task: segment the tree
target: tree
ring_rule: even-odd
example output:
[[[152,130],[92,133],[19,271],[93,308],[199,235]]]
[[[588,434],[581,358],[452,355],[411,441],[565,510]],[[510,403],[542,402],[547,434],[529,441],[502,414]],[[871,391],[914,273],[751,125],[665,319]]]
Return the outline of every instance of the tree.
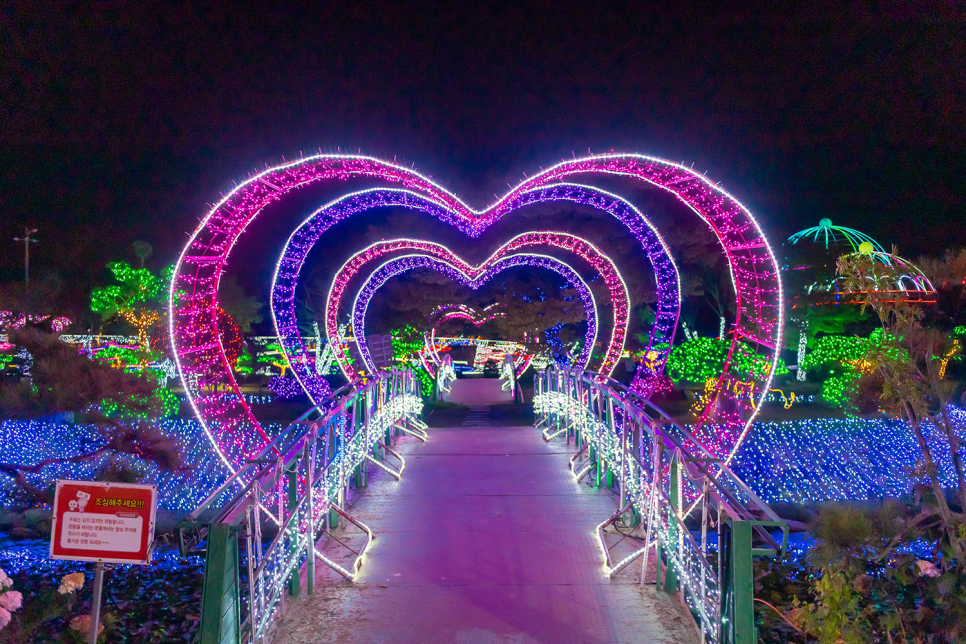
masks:
[[[870,343],[864,359],[873,365],[882,382],[881,403],[892,413],[904,415],[910,424],[923,454],[927,474],[950,546],[960,566],[966,566],[966,560],[958,532],[960,522],[954,520],[938,478],[936,465],[921,426],[920,420],[930,420],[946,434],[958,480],[962,507],[966,511],[966,488],[959,442],[948,416],[947,406],[950,401],[950,387],[941,380],[939,368],[942,358],[953,353],[955,346],[949,334],[937,329],[925,329],[921,324],[924,314],[920,306],[896,295],[895,284],[899,284],[898,262],[893,261],[886,265],[873,253],[856,253],[838,258],[837,271],[843,277],[842,290],[860,300],[863,310],[871,308],[878,317],[883,333]]]
[[[159,311],[146,304],[156,298],[161,290],[161,280],[146,269],[133,269],[127,262],[110,262],[108,267],[119,284],[103,287],[94,287],[91,294],[91,310],[102,315],[102,321],[106,323],[121,317],[132,325],[138,330],[140,346],[145,350],[149,349],[148,340],[149,330],[162,319]]]
[[[144,269],[145,262],[153,253],[153,248],[148,242],[137,240],[139,241],[134,241],[132,245],[136,256],[141,260],[140,268]]]
[[[62,341],[59,336],[34,326],[9,331],[10,343],[29,352],[33,358],[29,379],[0,382],[0,417],[12,419],[27,419],[68,412],[83,413],[85,421],[99,431],[104,440],[103,444],[90,452],[76,456],[50,459],[38,464],[0,463],[0,472],[12,477],[35,502],[48,502],[46,494],[32,486],[24,474],[40,471],[44,466],[59,462],[77,462],[91,460],[107,453],[125,453],[156,462],[163,471],[177,467],[179,457],[173,440],[162,435],[148,419],[160,413],[165,402],[156,395],[157,386],[148,378],[121,370],[79,354],[75,347]]]
[[[259,324],[264,318],[262,312],[263,304],[255,298],[250,298],[234,276],[228,276],[220,281],[217,297],[218,304],[237,324],[243,333],[250,333],[252,329],[252,324]]]

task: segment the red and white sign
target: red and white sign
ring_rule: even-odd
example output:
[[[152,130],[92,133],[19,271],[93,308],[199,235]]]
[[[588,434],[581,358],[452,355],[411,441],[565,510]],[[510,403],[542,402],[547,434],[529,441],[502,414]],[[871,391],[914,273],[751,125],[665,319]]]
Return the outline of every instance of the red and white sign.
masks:
[[[143,564],[150,563],[155,526],[157,489],[154,485],[58,480],[56,484],[49,558],[86,561]]]

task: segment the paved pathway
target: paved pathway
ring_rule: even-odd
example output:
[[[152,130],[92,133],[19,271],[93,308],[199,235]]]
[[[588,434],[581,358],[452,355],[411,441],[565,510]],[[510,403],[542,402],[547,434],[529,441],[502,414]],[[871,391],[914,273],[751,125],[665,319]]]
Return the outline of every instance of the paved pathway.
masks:
[[[505,381],[503,379],[475,377],[473,378],[461,378],[450,383],[450,393],[445,396],[445,401],[467,405],[508,404],[512,402],[510,390],[504,391],[502,387]]]
[[[698,641],[689,619],[666,594],[639,585],[640,565],[633,566],[613,580],[604,575],[601,553],[594,537],[593,527],[616,509],[612,494],[575,483],[566,466],[570,454],[560,442],[549,446],[532,427],[463,427],[432,430],[430,441],[424,445],[410,439],[402,444],[408,463],[401,482],[376,476],[351,510],[377,534],[355,585],[322,571],[315,595],[293,601],[276,640],[279,644],[337,643],[454,643],[461,644],[606,642],[689,643]]]

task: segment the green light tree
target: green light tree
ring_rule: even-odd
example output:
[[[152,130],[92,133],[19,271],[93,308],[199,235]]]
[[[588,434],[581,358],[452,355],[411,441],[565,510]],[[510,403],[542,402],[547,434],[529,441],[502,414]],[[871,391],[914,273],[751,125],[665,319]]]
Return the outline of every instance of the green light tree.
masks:
[[[125,262],[112,262],[107,265],[118,284],[104,287],[95,287],[91,294],[91,310],[100,314],[104,324],[120,318],[133,325],[137,330],[142,349],[149,350],[148,335],[151,328],[160,321],[161,316],[156,306],[149,306],[148,302],[157,298],[161,289],[161,280],[146,269],[134,269]]]
[[[704,337],[696,337],[677,346],[670,353],[666,367],[668,375],[675,383],[681,382],[702,383],[710,378],[719,376],[724,369],[730,346],[730,341]],[[730,372],[740,377],[763,377],[771,366],[771,360],[758,356],[747,355],[741,351],[734,351]],[[783,360],[779,360],[775,375],[787,374],[788,370]]]

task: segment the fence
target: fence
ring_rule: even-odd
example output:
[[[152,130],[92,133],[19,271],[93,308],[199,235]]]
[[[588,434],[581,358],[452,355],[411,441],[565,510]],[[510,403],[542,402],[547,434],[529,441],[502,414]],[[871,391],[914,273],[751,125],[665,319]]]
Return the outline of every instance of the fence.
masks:
[[[393,369],[341,388],[322,404],[301,416],[224,483],[178,526],[181,554],[204,553],[206,560],[200,632],[200,644],[263,644],[272,633],[279,617],[286,612],[286,597],[299,594],[304,571],[307,593],[313,593],[316,561],[320,561],[352,580],[372,537],[372,530],[346,513],[345,505],[350,486],[365,487],[367,464],[375,464],[398,479],[406,463],[390,446],[402,431],[426,440],[425,427],[417,418],[422,405],[417,382],[410,371]],[[368,535],[365,544],[356,554],[354,564],[348,569],[325,557],[316,547],[317,540],[343,519]],[[220,498],[234,489],[238,490],[227,504],[217,509],[209,522],[200,519]],[[266,547],[262,532],[263,526],[277,527],[277,534]]]
[[[618,489],[620,497],[619,511],[596,528],[608,569],[612,576],[643,555],[642,585],[648,574],[648,550],[656,547],[657,585],[669,592],[679,592],[698,624],[702,641],[725,644],[753,644],[757,641],[753,605],[753,556],[782,554],[787,546],[788,526],[710,450],[654,404],[615,381],[592,372],[578,372],[550,366],[537,377],[534,405],[546,441],[565,435],[567,443],[573,441],[577,451],[571,460],[571,469],[577,482],[590,475],[594,483]],[[604,529],[629,513],[631,524],[644,524],[644,546],[615,564],[604,538]],[[781,529],[780,539],[771,533]]]

